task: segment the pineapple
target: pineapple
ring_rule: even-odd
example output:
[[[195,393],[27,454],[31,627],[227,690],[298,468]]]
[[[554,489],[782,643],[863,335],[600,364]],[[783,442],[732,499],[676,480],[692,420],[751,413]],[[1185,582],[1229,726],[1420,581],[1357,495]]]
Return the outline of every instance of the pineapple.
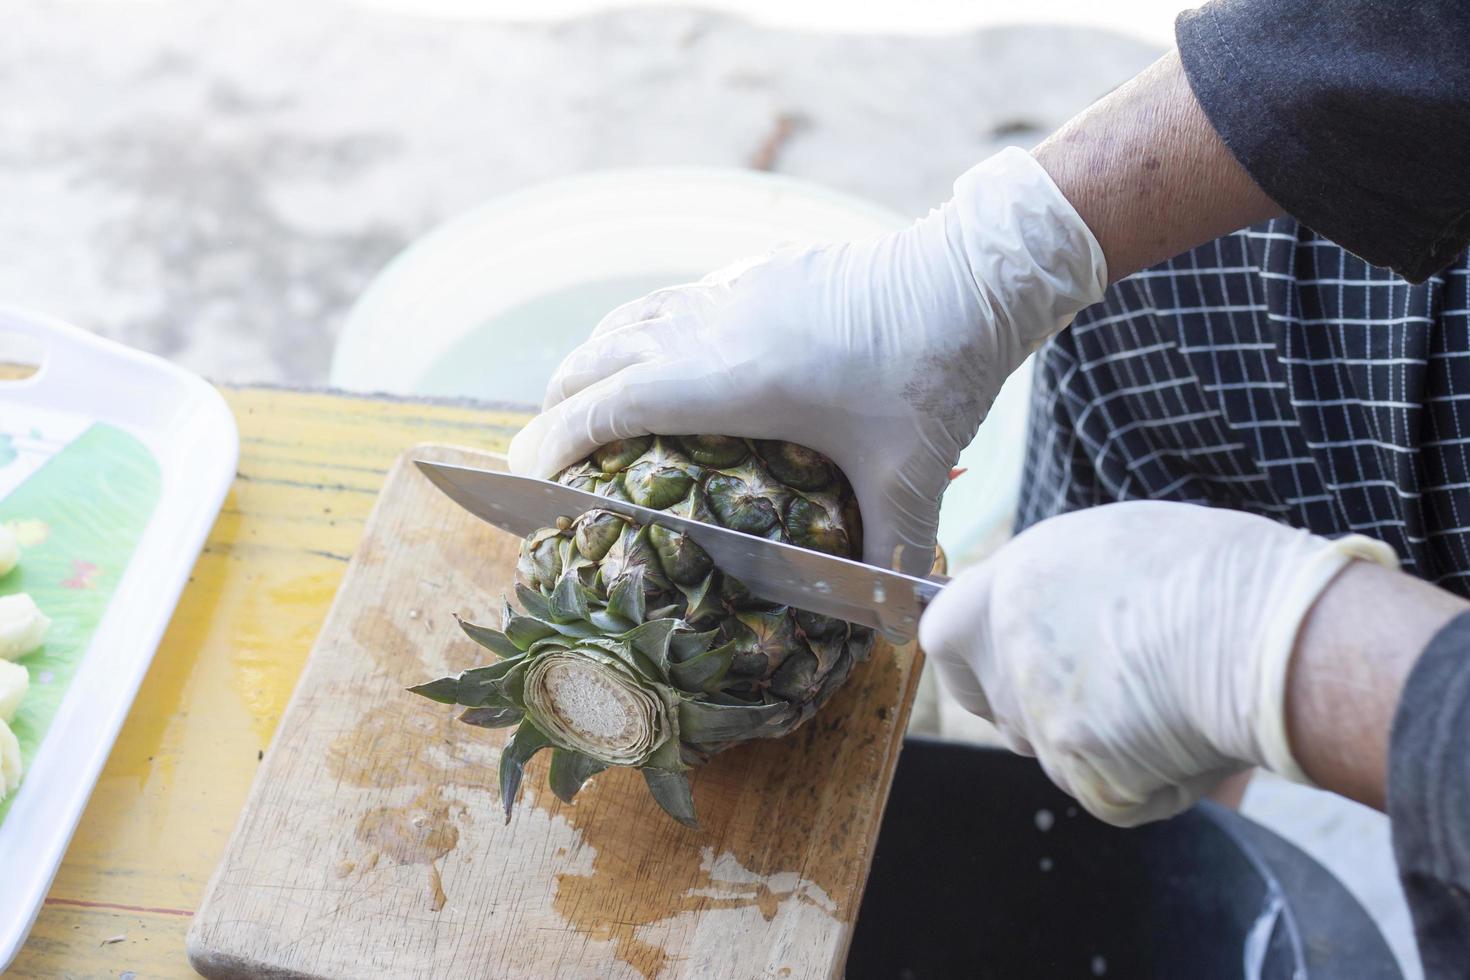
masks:
[[[439,702],[465,706],[461,721],[488,728],[518,726],[500,757],[500,788],[508,821],[526,763],[536,752],[551,747],[550,788],[569,802],[588,778],[612,765],[639,767],[656,801],[681,824],[697,826],[687,773],[715,753],[748,739],[784,736],[811,716],[873,648],[874,636],[867,628],[756,599],[688,537],[658,526],[641,526],[609,511],[592,511],[557,527],[538,530],[522,543],[515,588],[523,614],[506,605],[500,631],[461,621],[465,633],[500,658],[497,662],[415,687],[412,691]],[[611,443],[559,475],[557,481],[601,495],[848,558],[861,558],[861,527],[855,499],[846,478],[822,454],[788,443],[717,436],[647,436]]]

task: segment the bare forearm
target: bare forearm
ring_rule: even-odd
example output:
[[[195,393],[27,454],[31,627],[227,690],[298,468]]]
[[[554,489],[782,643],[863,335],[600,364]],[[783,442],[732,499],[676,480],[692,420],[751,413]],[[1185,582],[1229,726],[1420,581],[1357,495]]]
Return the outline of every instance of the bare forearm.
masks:
[[[1107,258],[1109,278],[1114,281],[1232,231],[1282,213],[1251,180],[1222,143],[1192,93],[1177,53],[1172,51],[1129,82],[1072,119],[1032,152],[1097,237]]]
[[[1470,608],[1470,603],[1410,576],[1359,561],[1347,567],[1318,599],[1302,626],[1288,675],[1286,714],[1289,740],[1297,762],[1317,785],[1381,810],[1385,807],[1389,743],[1394,714],[1408,673],[1434,634],[1454,616]]]

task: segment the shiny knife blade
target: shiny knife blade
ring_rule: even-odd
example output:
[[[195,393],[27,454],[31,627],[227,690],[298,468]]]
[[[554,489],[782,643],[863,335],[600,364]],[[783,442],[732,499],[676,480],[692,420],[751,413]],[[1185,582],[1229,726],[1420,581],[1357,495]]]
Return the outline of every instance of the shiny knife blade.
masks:
[[[572,519],[592,509],[615,512],[642,524],[657,524],[687,535],[709,553],[717,567],[736,578],[758,597],[878,629],[899,643],[914,638],[922,610],[948,580],[939,577],[928,579],[898,573],[604,497],[548,481],[496,471],[416,459],[417,467],[444,493],[476,517],[522,538],[538,529],[555,525],[559,518]]]

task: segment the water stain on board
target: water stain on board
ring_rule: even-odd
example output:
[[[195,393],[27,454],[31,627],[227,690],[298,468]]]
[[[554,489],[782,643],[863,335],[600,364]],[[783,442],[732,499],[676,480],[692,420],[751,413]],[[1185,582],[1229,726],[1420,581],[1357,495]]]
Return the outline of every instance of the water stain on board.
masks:
[[[458,845],[460,833],[454,817],[467,809],[461,801],[443,798],[439,789],[425,790],[406,806],[385,806],[374,808],[363,815],[355,830],[356,839],[369,849],[369,866],[376,866],[381,856],[399,865],[427,865],[429,872],[427,887],[427,907],[434,912],[441,911],[447,901],[438,862]]]
[[[360,818],[354,834],[366,854],[343,857],[336,868],[339,879],[375,870],[383,857],[398,865],[419,864],[427,866],[427,909],[436,913],[448,903],[439,862],[458,845],[460,831],[454,820],[469,811],[462,801],[441,797],[442,787],[481,774],[494,781],[493,769],[485,764],[484,748],[465,738],[464,726],[440,712],[425,711],[416,698],[405,690],[400,698],[367,709],[327,747],[325,766],[336,779],[356,787],[389,791],[401,788],[419,788],[419,794],[405,806],[383,805],[369,810]],[[398,682],[420,679],[424,666],[419,645],[384,609],[366,609],[353,624],[352,639],[380,671]]]
[[[461,800],[443,797],[444,787],[451,785],[491,790],[496,782],[495,770],[485,759],[486,748],[463,736],[465,727],[449,716],[414,709],[418,706],[409,701],[379,705],[360,714],[355,725],[330,743],[325,767],[337,779],[352,786],[386,791],[416,787],[420,792],[406,805],[381,805],[366,812],[359,820],[354,836],[363,847],[360,855],[343,857],[337,868],[338,878],[367,874],[385,858],[397,865],[420,864],[427,865],[427,909],[440,912],[447,902],[439,861],[458,846],[460,832],[457,824],[470,810]]]
[[[425,785],[443,780],[446,775],[444,764],[428,756],[436,746],[455,736],[451,720],[433,712],[411,712],[395,704],[375,706],[359,716],[355,725],[332,742],[328,749],[326,763],[328,770],[339,779],[358,787],[387,789]]]
[[[353,625],[351,633],[353,640],[373,661],[377,667],[394,680],[407,684],[417,683],[425,671],[422,655],[423,641],[412,638],[384,609],[366,609],[358,616]]]
[[[681,828],[660,811],[633,770],[615,769],[596,777],[573,805],[556,808],[579,834],[568,862],[584,849],[592,853],[590,873],[557,874],[553,907],[574,930],[590,938],[613,943],[615,958],[649,979],[669,968],[672,952],[639,936],[640,931],[689,913],[754,908],[769,923],[791,902],[811,906],[840,923],[851,922],[874,835],[872,797],[882,791],[880,766],[859,763],[868,752],[882,751],[895,734],[879,730],[897,723],[894,715],[865,730],[856,713],[864,703],[894,704],[901,690],[904,671],[891,650],[882,644],[820,714],[786,739],[748,743],[730,750],[693,775],[694,795],[702,823],[700,832]]]

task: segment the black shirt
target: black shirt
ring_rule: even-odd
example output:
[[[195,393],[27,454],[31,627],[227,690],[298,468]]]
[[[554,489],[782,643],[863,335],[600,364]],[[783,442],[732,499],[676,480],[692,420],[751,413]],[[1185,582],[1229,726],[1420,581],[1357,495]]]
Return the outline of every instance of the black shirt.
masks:
[[[1178,17],[1176,32],[1182,63],[1199,103],[1228,148],[1262,190],[1295,219],[1373,265],[1386,266],[1412,282],[1420,282],[1448,266],[1470,243],[1470,0],[1218,0]],[[1426,973],[1430,978],[1470,976],[1470,614],[1464,614],[1437,634],[1410,675],[1396,715],[1390,752],[1389,801],[1395,851]]]
[[[1293,217],[1373,265],[1386,266],[1415,283],[1442,269],[1470,243],[1470,1],[1457,0],[1216,0],[1177,18],[1176,34],[1182,62],[1196,97],[1225,144],[1263,191]]]

